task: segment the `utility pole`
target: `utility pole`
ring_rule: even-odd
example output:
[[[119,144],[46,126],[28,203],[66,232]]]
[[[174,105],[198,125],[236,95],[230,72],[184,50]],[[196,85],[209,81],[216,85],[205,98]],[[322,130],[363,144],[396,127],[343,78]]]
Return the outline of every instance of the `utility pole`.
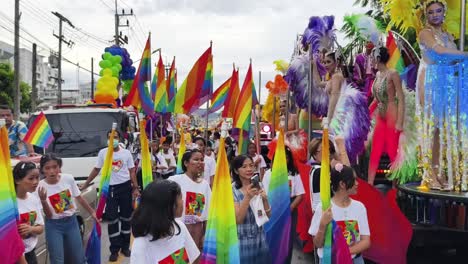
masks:
[[[90,97],[91,101],[94,97],[94,59],[92,56],[91,61],[91,99]]]
[[[14,115],[15,119],[19,120],[20,110],[20,101],[21,97],[20,88],[20,80],[19,71],[20,67],[19,40],[20,29],[19,22],[20,18],[19,7],[20,5],[19,0],[15,0],[15,10],[14,41]]]
[[[36,111],[37,103],[36,105],[37,99],[37,80],[36,76],[37,68],[37,47],[36,43],[33,43],[32,56],[32,86],[31,105],[31,112],[32,112]]]
[[[65,42],[70,48],[75,44],[71,41],[66,41],[65,38],[62,33],[62,22],[64,21],[68,23],[72,28],[76,28],[74,26],[68,19],[57,12],[52,12],[52,15],[53,14],[59,18],[59,35],[53,34],[55,37],[59,39],[59,43],[58,64],[58,100],[57,102],[59,105],[62,104],[62,96],[61,85],[63,80],[61,75],[62,71],[61,67],[62,53],[62,42]]]
[[[130,10],[130,14],[126,14],[124,9],[122,9],[122,13],[120,15],[118,12],[117,0],[115,0],[115,31],[114,35],[115,45],[119,46],[122,44],[128,44],[128,38],[127,36],[123,36],[121,30],[119,33],[119,28],[122,27],[129,27],[129,22],[127,18],[126,23],[126,24],[121,25],[120,22],[120,17],[131,16],[133,16],[133,9]]]

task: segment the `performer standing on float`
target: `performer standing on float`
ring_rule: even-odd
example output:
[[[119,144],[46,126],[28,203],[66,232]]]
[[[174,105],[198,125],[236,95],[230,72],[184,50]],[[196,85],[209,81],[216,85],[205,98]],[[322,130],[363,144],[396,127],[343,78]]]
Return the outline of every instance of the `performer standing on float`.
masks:
[[[371,94],[371,90],[372,84],[375,78],[375,72],[376,72],[374,67],[375,63],[372,61],[371,54],[372,51],[375,46],[371,41],[367,41],[365,48],[365,52],[356,55],[353,71],[353,79],[352,77],[353,82],[358,89],[364,93],[369,97]]]
[[[457,60],[468,58],[467,53],[458,51],[452,35],[446,31],[444,23],[448,6],[444,0],[428,1],[423,6],[423,20],[426,24],[419,34],[419,40],[422,56],[417,82],[417,90],[420,110],[423,114],[421,152],[424,171],[423,178],[428,182],[431,189],[453,189],[453,173],[448,172],[448,168],[452,163],[450,150],[457,144],[456,140],[451,140],[453,133],[450,128],[450,114],[456,113],[447,113],[444,108],[452,107],[446,103],[455,102],[456,88],[458,78],[454,78],[457,73],[453,63]],[[446,187],[444,176],[448,177]],[[448,127],[447,131],[442,130]],[[457,166],[455,162],[455,171]]]
[[[377,109],[376,117],[376,121],[370,156],[368,175],[368,183],[373,185],[380,158],[383,152],[386,152],[392,162],[395,160],[397,153],[400,133],[403,129],[405,100],[400,77],[397,71],[393,69],[388,69],[386,65],[390,58],[387,48],[383,47],[376,47],[372,52],[372,59],[376,62],[378,71],[372,89],[374,99],[370,107],[370,111],[371,117]]]

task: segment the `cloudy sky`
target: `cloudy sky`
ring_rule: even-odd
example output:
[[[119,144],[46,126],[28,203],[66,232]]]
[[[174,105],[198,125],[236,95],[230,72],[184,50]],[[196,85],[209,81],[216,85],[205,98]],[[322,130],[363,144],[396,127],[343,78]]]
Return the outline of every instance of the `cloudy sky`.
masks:
[[[139,59],[149,31],[151,31],[151,40],[152,50],[161,48],[164,61],[169,64],[175,55],[179,82],[183,81],[195,61],[213,40],[214,70],[214,89],[230,76],[233,62],[240,68],[241,80],[243,80],[250,58],[252,58],[255,81],[258,88],[258,71],[262,72],[262,87],[267,80],[273,79],[275,73],[272,61],[279,59],[289,60],[292,54],[296,35],[302,33],[308,22],[309,17],[315,15],[336,15],[335,26],[341,28],[343,15],[351,13],[360,13],[367,11],[353,6],[354,0],[300,0],[290,1],[268,0],[215,0],[117,0],[119,13],[123,7],[128,14],[131,7],[136,16],[129,16],[122,19],[124,24],[128,18],[130,27],[121,29],[129,38],[129,45],[125,45],[134,61]],[[50,13],[55,10],[69,19],[78,30],[73,29],[64,24],[66,38],[76,43],[71,49],[64,44],[63,52],[64,57],[90,70],[91,57],[95,57],[95,69],[99,68],[98,63],[105,47],[110,45],[114,32],[114,0],[87,0],[73,1],[53,0],[20,0],[22,33],[21,46],[29,48],[33,45],[29,41],[37,42],[40,54],[48,56],[50,49],[58,50],[58,40],[52,36],[53,31],[58,35],[58,18]],[[0,13],[0,40],[13,44],[13,34],[14,0],[4,1]],[[64,87],[71,87],[90,81],[90,74],[64,61],[63,68],[65,82]],[[262,103],[266,97],[266,89],[262,88],[262,97]],[[156,53],[153,57],[153,63],[157,60]],[[338,40],[344,42],[339,33]]]

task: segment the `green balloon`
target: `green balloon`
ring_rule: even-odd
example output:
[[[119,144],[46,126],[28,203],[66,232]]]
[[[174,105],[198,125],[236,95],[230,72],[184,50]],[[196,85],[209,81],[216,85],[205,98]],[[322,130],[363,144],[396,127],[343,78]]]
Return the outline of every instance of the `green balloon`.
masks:
[[[104,60],[100,61],[99,66],[100,64],[100,67],[104,69],[107,68],[111,67],[112,66],[112,62],[111,61],[106,59],[107,60]]]
[[[113,63],[116,64],[120,64],[122,60],[122,57],[119,55],[114,55],[113,58]]]
[[[104,76],[104,70],[106,69],[101,69],[99,73],[100,76]]]
[[[111,59],[113,55],[109,52],[105,52],[103,55],[103,59],[106,60],[110,60]]]
[[[117,65],[113,66],[117,68],[119,72],[122,70],[122,65],[120,64],[115,64]]]
[[[114,77],[118,77],[119,75],[119,71],[115,66],[111,68],[112,72],[112,76]]]

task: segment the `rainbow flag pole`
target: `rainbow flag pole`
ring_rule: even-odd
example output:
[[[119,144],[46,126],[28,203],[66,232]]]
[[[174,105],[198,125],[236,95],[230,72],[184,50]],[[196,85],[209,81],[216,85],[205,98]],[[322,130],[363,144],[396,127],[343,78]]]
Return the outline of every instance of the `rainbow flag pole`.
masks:
[[[54,139],[53,134],[46,117],[42,111],[35,119],[31,125],[24,139],[24,141],[30,144],[46,149],[49,145]]]
[[[0,252],[0,258],[2,263],[16,263],[23,254],[25,249],[23,242],[18,233],[16,221],[19,219],[19,215],[16,200],[16,196],[12,171],[8,139],[8,131],[6,127],[5,119],[0,119],[0,248],[2,249]]]
[[[271,180],[269,186],[268,199],[271,206],[271,216],[269,221],[264,226],[266,237],[273,260],[275,264],[280,264],[285,263],[289,252],[289,247],[291,223],[290,202],[290,193],[287,167],[285,166],[286,162],[286,158],[284,138],[284,134],[283,129],[280,129],[280,133],[279,135],[273,162]]]
[[[144,128],[146,127],[146,121],[141,119],[140,124],[140,128],[142,128],[140,131],[141,156],[142,160],[141,158],[142,165],[141,163],[142,171],[142,177],[143,189],[151,182],[153,181],[152,169],[151,162],[151,158],[149,148],[149,144],[146,132]]]
[[[109,140],[108,144],[108,148],[101,173],[101,178],[99,191],[98,196],[98,203],[96,211],[96,215],[98,219],[101,219],[103,214],[104,208],[109,191],[110,179],[112,173],[113,151],[114,153],[113,145],[113,141]],[[101,235],[101,228],[100,223],[96,222],[90,235],[86,249],[86,254],[87,262],[94,264],[100,264],[100,257],[101,245],[100,241]],[[113,123],[110,138],[113,139],[115,134],[115,131],[117,127],[117,123]]]
[[[229,167],[226,154],[225,145],[225,138],[221,137],[215,176],[213,186],[212,202],[209,213],[201,261],[202,264],[213,264],[217,263],[226,264],[236,264],[240,263],[239,243],[237,233],[236,219],[234,209],[234,202],[230,178]]]
[[[320,195],[322,206],[323,211],[327,210],[331,204],[331,199],[330,176],[330,160],[328,132],[328,119],[325,117],[323,120],[323,125],[322,148],[322,164],[320,174]],[[325,240],[323,248],[323,255],[322,264],[332,264],[332,225],[328,224],[326,229],[325,236]]]

